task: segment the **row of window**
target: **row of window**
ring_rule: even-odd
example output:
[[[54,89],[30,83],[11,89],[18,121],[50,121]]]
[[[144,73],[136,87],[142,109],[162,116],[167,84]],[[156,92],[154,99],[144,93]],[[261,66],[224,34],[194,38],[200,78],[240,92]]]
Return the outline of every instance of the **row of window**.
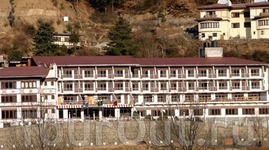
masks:
[[[243,108],[242,111],[242,115],[254,115],[255,113],[255,109],[253,108]],[[222,109],[208,109],[208,114],[211,115],[222,115],[221,110]],[[225,109],[225,114],[223,115],[238,115],[238,109]],[[179,111],[179,115],[182,116],[189,116],[190,114],[190,110],[188,109],[180,109]],[[202,109],[194,109],[193,111],[193,115],[197,116],[201,116],[204,115],[204,110]],[[151,110],[151,116],[161,116],[162,114],[163,113],[159,110]],[[259,114],[269,114],[269,108],[259,108]],[[170,110],[172,109],[165,111],[168,116],[175,116],[175,110]],[[142,111],[138,111],[138,113],[141,113],[141,116],[145,116],[150,114],[146,114],[146,110]]]
[[[209,22],[205,23],[200,23],[200,27],[201,29],[208,28],[219,28],[219,23],[217,22]]]
[[[269,20],[259,20],[258,22],[258,26],[265,26],[269,25]]]
[[[2,95],[1,98],[1,102],[4,103],[8,103],[17,102],[17,97],[16,95],[12,95],[11,97],[11,95],[7,95],[7,96]],[[21,102],[37,102],[37,95],[22,95],[21,98]]]
[[[17,119],[17,109],[13,109],[15,110],[4,110],[0,111],[2,112],[2,119]],[[37,110],[35,109],[23,109],[21,112],[22,117],[25,118],[37,118]]]
[[[16,81],[3,81],[5,82],[1,82],[1,88],[4,89],[15,89],[17,88],[16,83]],[[22,89],[27,88],[37,88],[37,82],[35,81],[21,81],[21,87]],[[54,81],[50,81],[50,86],[54,86]],[[44,84],[44,86],[47,86],[49,81],[45,81]]]
[[[165,90],[169,90],[167,89],[174,90],[194,90],[198,89],[207,90],[214,90],[214,88],[223,89],[228,89],[228,85],[229,81],[218,81],[214,83],[215,82],[209,81],[199,81],[197,86],[197,82],[192,81],[178,82],[151,82],[147,81],[149,82],[141,82],[141,88],[144,90],[148,90],[158,88],[156,89]],[[112,83],[98,82],[97,85],[96,89],[101,90],[106,90],[110,89],[119,90],[129,89],[132,88],[132,90],[139,90],[139,86],[140,82],[133,82],[131,86],[129,86],[129,82],[124,83],[124,82],[115,82],[113,87]],[[91,91],[95,90],[95,83],[93,82],[87,82],[79,84],[75,84],[71,82],[65,82],[64,85],[64,91],[71,91],[79,89],[86,91]],[[232,81],[230,87],[233,89],[240,89],[245,88],[246,90],[248,86],[250,88],[253,89],[260,89],[261,87],[261,81],[259,80],[252,80],[251,82],[243,81]]]
[[[213,70],[205,69],[199,69],[197,74],[200,76],[207,76],[207,74],[213,74],[214,71]],[[177,70],[171,69],[170,73],[169,74],[170,77],[177,77],[177,75],[184,75],[184,72],[181,70]],[[154,70],[142,70],[141,78],[142,77],[149,77],[153,75],[155,75]],[[226,69],[218,69],[216,73],[219,75],[217,76],[227,76],[228,70]],[[251,76],[259,76],[260,72],[259,73],[259,69],[250,69]],[[159,70],[159,73],[160,77],[168,77],[168,71],[166,70]],[[100,77],[107,77],[107,71],[103,70],[99,70],[98,72],[99,72],[97,76]],[[230,73],[234,76],[239,76],[240,74],[240,69],[232,69]],[[89,71],[87,71],[85,70],[84,76],[87,77],[94,77],[93,70]],[[187,70],[187,72],[189,77],[193,77],[195,74],[196,70],[194,69]],[[68,70],[66,71],[64,71],[64,77],[73,77],[72,75],[72,71]],[[121,70],[117,70],[119,71],[115,74],[113,75],[116,77],[123,77],[123,71]],[[139,77],[138,72],[138,70],[134,70],[133,72],[133,76],[135,77]],[[242,72],[243,74],[245,70],[241,70]]]

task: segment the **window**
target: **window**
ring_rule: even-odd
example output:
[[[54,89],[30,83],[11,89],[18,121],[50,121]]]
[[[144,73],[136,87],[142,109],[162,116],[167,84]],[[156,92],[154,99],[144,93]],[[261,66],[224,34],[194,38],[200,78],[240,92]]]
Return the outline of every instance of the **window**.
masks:
[[[219,23],[217,22],[211,22],[207,23],[200,23],[200,27],[201,29],[206,28],[219,28]]]
[[[243,108],[242,110],[242,114],[245,115],[254,115],[255,113],[254,108]]]
[[[227,82],[219,82],[219,89],[227,89]]]
[[[171,110],[166,110],[168,116],[175,116],[175,110],[169,109]]]
[[[51,86],[54,86],[54,81],[51,81]]]
[[[209,94],[199,94],[199,101],[202,101],[200,102],[204,101],[211,100],[211,95]]]
[[[193,101],[194,99],[194,95],[188,95],[190,94],[186,95],[185,96],[185,101]]]
[[[71,83],[64,83],[64,91],[73,91],[73,84]]]
[[[259,20],[258,22],[258,26],[265,26],[269,25],[269,20]]]
[[[199,84],[199,89],[206,90],[208,89],[208,83],[206,82],[200,81]]]
[[[246,18],[250,17],[250,13],[251,12],[247,11],[245,12],[244,13],[244,17]]]
[[[227,100],[227,94],[216,94],[215,97],[216,100]]]
[[[98,83],[98,90],[107,90],[107,88],[106,83]]]
[[[218,76],[222,77],[226,77],[227,75],[227,70],[225,69],[219,69],[218,72]]]
[[[232,14],[232,18],[239,18],[240,17],[240,13],[238,12],[233,12]]]
[[[259,108],[259,114],[269,114],[269,108]]]
[[[1,102],[4,103],[12,103],[17,101],[17,96],[15,95],[13,96],[1,96]]]
[[[232,69],[232,76],[240,76],[240,72],[239,69]]]
[[[123,70],[116,70],[115,73],[115,77],[123,77]]]
[[[244,95],[242,93],[238,93],[236,94],[232,94],[233,101],[234,100],[240,100],[244,98]]]
[[[44,84],[44,86],[47,86],[47,81],[45,81]]]
[[[264,35],[264,31],[262,29],[261,31],[261,35]]]
[[[188,85],[188,90],[195,90],[194,83],[195,82],[189,82]]]
[[[51,99],[55,99],[55,95],[51,95]]]
[[[149,75],[147,74],[149,74],[148,71],[149,70],[144,70],[142,71],[143,77],[149,77]]]
[[[162,82],[161,84],[160,82],[161,90],[167,90],[167,87],[166,82]]]
[[[217,33],[213,33],[212,35],[213,37],[217,37]]]
[[[137,91],[138,89],[138,83],[132,83],[132,90]]]
[[[17,110],[15,109],[13,110],[2,110],[2,119],[17,119]]]
[[[93,83],[89,82],[85,82],[87,83],[84,83],[84,89],[88,91],[92,91],[94,87]]]
[[[194,109],[193,112],[195,116],[202,116],[203,114],[203,109]]]
[[[98,77],[106,77],[106,70],[98,70]]]
[[[171,101],[174,102],[180,102],[180,95],[172,95],[171,97]]]
[[[160,116],[161,115],[161,111],[159,110],[151,110],[151,115],[154,116]]]
[[[84,76],[87,77],[93,77],[93,70],[84,70]]]
[[[144,102],[152,102],[153,101],[153,97],[150,95],[145,95],[143,96]]]
[[[227,115],[238,115],[238,109],[227,109],[225,110],[226,114]]]
[[[35,109],[22,109],[22,117],[25,118],[37,118],[37,110]]]
[[[161,102],[166,102],[166,95],[158,95],[158,100],[156,101]]]
[[[209,109],[209,115],[221,115],[221,109]]]
[[[206,77],[207,75],[207,70],[199,70],[198,74],[200,78],[201,77]]]
[[[14,81],[15,82],[9,81],[11,82],[6,81],[8,82],[1,82],[1,89],[16,89],[16,82]]]
[[[69,37],[65,37],[64,40],[65,42],[69,42]]]
[[[37,102],[37,96],[35,95],[22,95],[21,98],[21,102]]]
[[[143,84],[143,90],[149,90],[149,83],[147,82],[143,82],[142,86]],[[152,88],[154,88],[153,86]]]
[[[232,23],[232,26],[230,27],[235,28],[240,28],[240,23]]]
[[[259,76],[259,69],[251,69],[251,76]]]
[[[251,88],[254,89],[260,89],[260,82],[258,81],[251,81]]]
[[[36,88],[36,82],[34,81],[21,81],[21,88]],[[45,83],[46,83],[46,82],[45,81]]]
[[[194,77],[194,70],[188,70],[188,77]]]
[[[249,22],[244,22],[244,27],[247,28],[251,27],[251,23]]]
[[[166,70],[160,70],[160,77],[166,77]]]
[[[232,81],[232,89],[240,89],[240,81]]]
[[[123,90],[123,83],[115,83],[115,90]]]
[[[64,73],[63,76],[66,77],[72,77],[72,70],[64,70],[63,73]]]
[[[172,82],[171,85],[171,90],[177,90],[177,84],[174,82]]]
[[[180,109],[180,116],[189,116],[189,110],[187,109]]]
[[[207,10],[206,15],[215,15],[216,14],[215,11],[208,11]]]
[[[170,77],[176,77],[176,70],[171,70],[170,75]]]

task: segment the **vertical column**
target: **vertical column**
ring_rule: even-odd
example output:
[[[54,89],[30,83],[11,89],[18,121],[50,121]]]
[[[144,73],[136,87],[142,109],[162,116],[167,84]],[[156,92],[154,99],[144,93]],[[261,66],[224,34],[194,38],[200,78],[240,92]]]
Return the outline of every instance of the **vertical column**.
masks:
[[[59,119],[59,109],[56,109],[55,112],[55,119]]]
[[[40,118],[44,116],[41,116],[41,111],[40,107],[37,107],[37,118]]]
[[[69,118],[68,109],[63,109],[63,117],[64,119],[68,119]]]
[[[81,115],[81,121],[84,122],[84,110],[85,109],[81,108],[81,113],[80,111]]]
[[[115,108],[115,113],[114,111],[115,115],[114,113],[115,117],[115,118],[119,119],[120,117],[120,108]]]
[[[242,108],[238,108],[238,116],[242,116],[242,110],[243,112]]]
[[[99,108],[99,120],[102,120],[103,114],[103,109],[101,108]]]
[[[180,114],[179,109],[175,109],[175,116],[179,117]]]

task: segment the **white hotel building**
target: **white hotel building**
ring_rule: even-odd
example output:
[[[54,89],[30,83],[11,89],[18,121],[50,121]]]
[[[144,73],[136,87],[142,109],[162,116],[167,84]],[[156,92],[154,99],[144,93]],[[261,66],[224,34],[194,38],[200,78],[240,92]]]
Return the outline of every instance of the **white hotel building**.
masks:
[[[96,119],[130,117],[134,114],[144,118],[146,115],[157,116],[161,116],[163,112],[169,116],[186,117],[194,115],[203,118],[241,118],[253,116],[269,116],[268,83],[268,64],[255,61],[236,58],[227,58],[219,56],[211,57],[212,55],[206,51],[207,58],[135,58],[128,56],[36,56],[28,60],[28,65],[20,67],[14,67],[4,68],[0,70],[0,120],[4,122],[18,121],[37,118],[55,119],[59,120],[74,119]],[[103,105],[98,106],[97,102],[103,100]]]
[[[237,38],[246,39],[260,39],[269,38],[269,2],[266,0],[256,0],[252,3],[237,4],[233,4],[228,0],[220,0],[217,4],[208,5],[199,7],[198,9],[200,12],[200,18],[197,19],[198,23],[199,33],[199,38],[202,40],[210,39],[213,40],[225,40]]]

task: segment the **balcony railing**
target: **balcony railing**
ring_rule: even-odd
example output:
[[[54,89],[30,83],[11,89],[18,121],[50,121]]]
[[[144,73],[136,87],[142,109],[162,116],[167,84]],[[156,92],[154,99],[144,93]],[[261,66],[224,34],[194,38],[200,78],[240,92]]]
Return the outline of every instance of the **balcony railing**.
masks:
[[[209,74],[209,78],[216,78],[216,74]]]
[[[75,88],[75,92],[83,92],[83,88]]]
[[[249,86],[244,86],[243,85],[242,90],[250,90]]]
[[[249,77],[249,73],[242,73],[242,77]]]
[[[74,77],[76,79],[81,79],[82,77],[82,75],[80,74],[75,74]]]
[[[206,14],[208,15],[204,15],[203,18],[216,18],[218,16],[214,14]]]

